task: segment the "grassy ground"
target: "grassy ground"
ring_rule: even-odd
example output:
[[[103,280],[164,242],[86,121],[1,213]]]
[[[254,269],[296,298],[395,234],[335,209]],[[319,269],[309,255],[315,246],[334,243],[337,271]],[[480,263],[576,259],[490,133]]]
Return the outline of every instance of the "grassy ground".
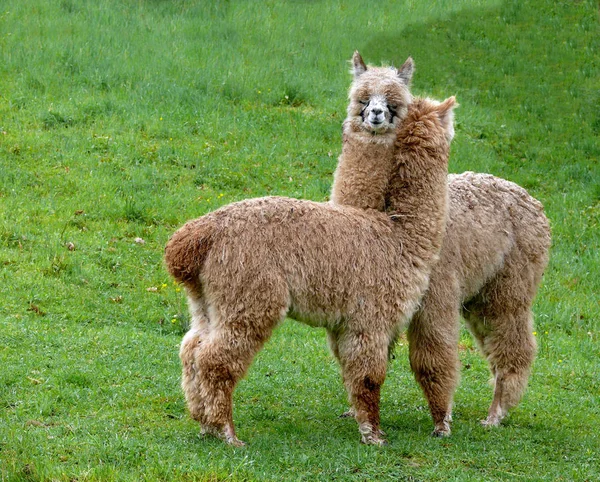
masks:
[[[254,2],[7,0],[0,5],[0,405],[0,480],[428,480],[599,480],[600,412],[600,259],[600,33],[597,4],[589,0],[567,2],[474,0],[423,2]],[[490,399],[486,368],[466,333],[462,338],[463,379],[457,394],[453,437],[444,440],[430,439],[431,421],[423,398],[409,371],[405,343],[399,347],[383,392],[382,419],[391,443],[386,449],[361,446],[354,422],[335,418],[347,405],[337,368],[326,348],[324,333],[289,321],[277,331],[237,390],[235,419],[246,449],[232,449],[217,441],[199,439],[197,425],[187,416],[179,384],[178,344],[188,319],[184,298],[162,267],[162,249],[170,234],[185,221],[234,200],[270,194],[326,200],[338,155],[349,80],[347,60],[357,47],[368,61],[400,64],[410,53],[417,64],[413,91],[441,98],[456,94],[460,103],[451,169],[485,171],[519,182],[544,203],[553,226],[553,254],[536,306],[539,353],[527,396],[497,431],[479,427]]]

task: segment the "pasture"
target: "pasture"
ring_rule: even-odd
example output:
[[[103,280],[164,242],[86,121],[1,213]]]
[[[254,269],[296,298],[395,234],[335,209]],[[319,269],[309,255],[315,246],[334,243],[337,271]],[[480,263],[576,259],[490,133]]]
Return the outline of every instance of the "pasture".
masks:
[[[490,480],[600,480],[600,70],[600,27],[597,1],[504,0],[237,2],[142,0],[4,0],[0,5],[0,481],[121,481],[404,480],[409,481]],[[480,427],[491,398],[487,368],[466,330],[461,337],[462,380],[455,398],[453,433],[448,439],[431,439],[432,422],[423,396],[409,369],[406,340],[400,340],[382,392],[382,424],[391,445],[381,448],[359,445],[355,422],[336,417],[346,409],[346,397],[336,364],[327,349],[325,333],[287,320],[260,353],[234,395],[237,434],[249,444],[239,450],[200,436],[197,424],[187,414],[180,386],[179,344],[189,322],[184,293],[169,278],[162,261],[164,245],[172,233],[186,221],[235,200],[272,194],[327,201],[338,154],[350,80],[348,59],[357,48],[368,63],[400,65],[411,54],[416,64],[412,92],[442,99],[455,94],[459,103],[450,169],[488,172],[520,184],[544,204],[554,232],[551,259],[535,305],[538,354],[526,396],[499,429]]]

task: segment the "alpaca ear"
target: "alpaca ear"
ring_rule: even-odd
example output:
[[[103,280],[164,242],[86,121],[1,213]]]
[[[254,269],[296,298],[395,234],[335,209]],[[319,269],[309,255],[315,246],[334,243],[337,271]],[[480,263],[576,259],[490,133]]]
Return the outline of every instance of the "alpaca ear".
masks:
[[[412,57],[408,57],[404,63],[398,70],[398,75],[405,85],[409,85],[411,81],[414,71],[414,62]]]
[[[454,128],[454,113],[453,109],[459,106],[454,96],[452,96],[444,101],[435,108],[439,116],[441,123],[446,135],[448,142],[450,142],[453,138],[455,133]]]
[[[352,73],[353,73],[355,78],[357,78],[364,73],[367,69],[367,67],[358,51],[355,51],[352,59],[353,69]]]

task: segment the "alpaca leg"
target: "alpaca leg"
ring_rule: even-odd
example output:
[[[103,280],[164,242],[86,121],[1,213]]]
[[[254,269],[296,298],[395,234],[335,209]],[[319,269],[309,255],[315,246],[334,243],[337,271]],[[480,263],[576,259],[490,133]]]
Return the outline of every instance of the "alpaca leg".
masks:
[[[223,439],[228,443],[239,446],[244,444],[236,438],[233,421],[232,393],[237,382],[243,375],[245,367],[236,360],[238,354],[232,353],[226,336],[221,336],[212,334],[198,346],[197,352],[194,362],[197,369],[191,396],[188,396],[188,405],[193,418],[200,422],[202,434],[210,434]],[[253,354],[248,346],[246,357],[251,358]]]
[[[206,338],[198,331],[193,328],[187,332],[182,341],[179,354],[182,364],[182,379],[181,384],[191,416],[195,420],[201,420],[201,413],[203,409],[203,405],[200,399],[198,399],[199,394],[196,390],[196,377],[198,370],[196,361],[202,340]]]
[[[506,303],[501,306],[494,306],[495,300],[484,296],[479,297],[478,302],[472,303],[465,309],[464,315],[467,320],[467,325],[475,337],[482,352],[488,361],[492,375],[492,382],[494,386],[494,397],[488,412],[488,417],[481,423],[486,426],[497,426],[507,414],[508,410],[518,404],[526,388],[531,368],[536,352],[536,342],[533,333],[533,319],[531,311],[526,303]]]
[[[196,360],[201,342],[208,337],[209,331],[209,321],[204,309],[204,304],[201,298],[195,299],[190,296],[189,301],[191,314],[192,318],[191,327],[184,337],[182,341],[179,354],[182,364],[182,380],[181,385],[184,392],[189,409],[192,416],[195,420],[200,420],[201,416],[200,412],[203,406],[200,400],[196,400],[197,394],[195,387],[195,379],[197,371]]]
[[[342,376],[344,376],[344,371],[342,366],[342,362],[340,358],[338,340],[338,333],[328,329],[327,331],[328,341],[329,346],[332,353],[342,368]],[[354,409],[351,405],[348,410],[339,415],[339,418],[346,418],[355,417],[355,413]],[[350,394],[348,394],[350,404],[351,403]],[[347,386],[344,379],[344,386]]]
[[[236,437],[233,421],[233,392],[237,383],[245,374],[253,358],[270,334],[258,334],[250,329],[244,332],[219,329],[211,332],[207,338],[197,345],[194,360],[196,370],[193,385],[186,394],[189,408],[193,418],[200,422],[202,433],[213,435],[224,440],[231,445],[240,446],[245,444]]]
[[[192,388],[188,401],[192,416],[201,423],[202,433],[214,435],[233,445],[239,446],[244,444],[236,436],[233,421],[233,392],[237,383],[245,374],[255,355],[269,338],[273,329],[284,316],[286,308],[273,308],[259,317],[250,312],[243,314],[235,313],[229,316],[225,314],[214,315],[219,319],[219,323],[212,323],[208,336],[199,343],[195,349],[194,365],[196,370]]]
[[[495,329],[485,341],[486,349],[489,353],[488,359],[494,379],[494,397],[486,419],[481,422],[486,426],[498,426],[509,410],[518,404],[526,388],[531,368],[536,352],[536,342],[532,333],[533,325],[531,312],[527,310],[520,313],[507,313],[496,318],[492,322]]]
[[[450,304],[444,307],[438,302],[434,303],[424,299],[422,308],[413,318],[408,330],[409,352],[411,368],[427,399],[434,424],[433,436],[449,436],[451,432],[450,427],[453,397],[459,378],[458,340],[459,336],[458,310]]]
[[[533,333],[533,320],[531,306],[544,266],[533,263],[522,255],[521,251],[515,250],[505,258],[504,268],[481,290],[478,296],[465,306],[464,315],[481,348],[489,363],[494,385],[494,397],[486,419],[482,423],[487,426],[498,425],[510,409],[518,404],[525,390],[536,351],[536,342]]]
[[[272,331],[285,316],[289,308],[289,293],[286,283],[277,278],[255,277],[251,279],[238,280],[239,284],[233,287],[219,271],[207,269],[208,274],[203,281],[210,290],[202,299],[211,301],[205,303],[204,309],[194,311],[195,306],[191,299],[193,293],[188,293],[195,323],[192,328],[198,331],[187,336],[182,347],[184,365],[188,360],[188,353],[192,353],[193,376],[185,387],[188,404],[192,417],[200,422],[202,433],[214,435],[233,445],[244,445],[236,436],[233,421],[233,392],[237,383],[245,374],[255,355],[271,335]],[[196,317],[196,313],[206,315]]]
[[[341,363],[340,358],[338,340],[338,335],[337,333],[333,331],[328,329],[327,331],[328,343],[330,349],[332,353],[338,362],[339,363]]]
[[[366,444],[381,445],[386,443],[380,428],[380,416],[379,407],[381,386],[385,380],[389,340],[385,339],[379,333],[347,332],[338,337],[338,345],[344,380],[354,412],[354,416],[358,424],[361,435],[361,442]]]

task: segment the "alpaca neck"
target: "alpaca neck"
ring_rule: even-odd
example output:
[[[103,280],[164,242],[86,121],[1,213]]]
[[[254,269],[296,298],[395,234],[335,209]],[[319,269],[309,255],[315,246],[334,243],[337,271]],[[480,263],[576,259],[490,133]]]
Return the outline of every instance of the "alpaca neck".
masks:
[[[432,151],[429,146],[400,144],[398,148],[395,168],[390,180],[385,210],[398,226],[401,231],[414,242],[405,242],[405,249],[413,251],[415,255],[426,261],[437,255],[441,246],[446,223],[447,209],[447,181],[448,147],[439,148]]]
[[[364,209],[376,209],[381,211],[385,209],[385,199],[392,170],[394,165],[395,139],[395,132],[379,135],[355,129],[351,122],[344,122],[342,152],[334,176],[331,199],[335,204],[346,205]]]

